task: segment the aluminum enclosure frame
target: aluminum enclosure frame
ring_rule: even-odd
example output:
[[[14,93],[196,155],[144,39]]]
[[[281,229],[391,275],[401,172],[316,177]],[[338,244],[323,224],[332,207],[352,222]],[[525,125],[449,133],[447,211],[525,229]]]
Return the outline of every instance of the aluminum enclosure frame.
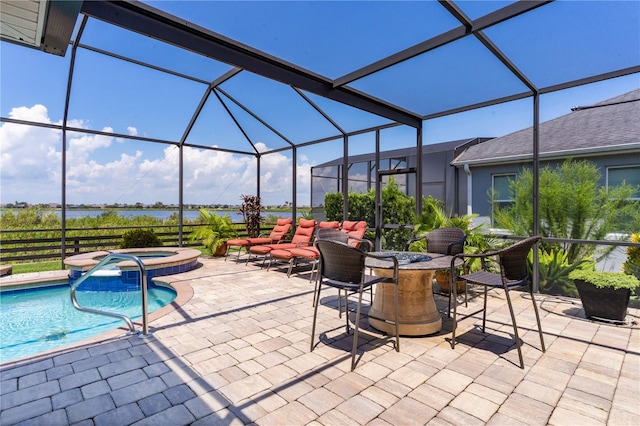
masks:
[[[330,140],[342,139],[345,167],[348,156],[350,136],[372,130],[376,131],[376,153],[379,152],[379,131],[389,125],[347,133],[325,112],[304,95],[303,90],[391,120],[398,125],[405,125],[416,129],[418,172],[422,170],[421,157],[424,121],[453,114],[521,99],[532,98],[534,177],[538,174],[538,154],[539,99],[540,95],[622,76],[640,73],[640,65],[633,66],[545,87],[537,87],[526,74],[517,68],[505,53],[501,52],[483,31],[495,25],[553,3],[552,1],[518,1],[474,20],[465,15],[453,1],[438,0],[440,4],[461,24],[457,27],[335,79],[327,78],[191,23],[138,1],[83,1],[80,11],[84,16],[78,36],[72,46],[72,57],[67,85],[63,125],[46,125],[63,131],[63,179],[62,186],[63,230],[65,226],[66,187],[65,183],[67,132],[75,131],[96,134],[103,132],[69,127],[67,122],[70,92],[72,85],[76,49],[83,48],[176,75],[174,72],[87,46],[81,43],[82,29],[88,19],[96,19],[214,59],[231,65],[233,69],[210,82],[179,141],[163,140],[125,135],[119,136],[137,140],[178,145],[180,149],[180,179],[179,188],[180,218],[182,222],[183,190],[182,152],[188,136],[206,101],[213,94],[225,106],[225,99],[237,105],[284,139],[288,147],[260,153],[230,110],[226,109],[253,149],[252,153],[240,150],[198,147],[202,149],[212,149],[256,156],[257,162],[257,189],[260,196],[260,159],[262,155],[291,149],[293,166],[292,204],[296,215],[296,169],[298,148]],[[417,56],[457,41],[465,37],[474,37],[528,89],[520,93],[424,115],[401,108],[350,87],[349,83]],[[319,112],[338,131],[335,136],[299,143],[287,139],[272,126],[217,86],[245,70],[288,85]],[[537,178],[534,197],[534,232],[538,231],[538,203]],[[421,177],[417,175],[417,212],[421,211]],[[1,117],[0,121],[42,126],[42,123],[32,123]],[[381,223],[376,219],[376,232],[379,236]],[[342,190],[348,192],[348,183],[345,178]],[[65,252],[64,231],[62,257]],[[344,214],[349,210],[345,202]],[[194,77],[179,75],[184,78]]]

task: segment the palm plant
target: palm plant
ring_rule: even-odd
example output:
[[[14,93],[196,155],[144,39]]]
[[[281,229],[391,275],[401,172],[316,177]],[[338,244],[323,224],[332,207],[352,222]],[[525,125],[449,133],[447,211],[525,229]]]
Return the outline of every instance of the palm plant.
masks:
[[[495,247],[495,242],[482,233],[483,224],[473,226],[473,219],[479,215],[475,214],[469,214],[458,216],[453,216],[447,213],[441,201],[429,196],[423,203],[423,212],[418,219],[414,228],[414,233],[416,237],[423,235],[435,229],[446,227],[456,227],[462,229],[465,233],[466,237],[464,249],[464,253],[480,253],[486,250],[490,247]],[[466,270],[474,271],[479,269],[480,265],[479,259],[470,259],[465,266]],[[425,240],[421,240],[411,245],[410,250],[415,251],[424,251],[427,249]]]
[[[192,232],[190,238],[192,242],[199,241],[211,251],[212,255],[222,255],[226,249],[226,241],[231,238],[237,236],[237,231],[233,225],[232,220],[229,214],[225,214],[220,216],[213,212],[204,209],[200,209],[200,219],[205,225]]]

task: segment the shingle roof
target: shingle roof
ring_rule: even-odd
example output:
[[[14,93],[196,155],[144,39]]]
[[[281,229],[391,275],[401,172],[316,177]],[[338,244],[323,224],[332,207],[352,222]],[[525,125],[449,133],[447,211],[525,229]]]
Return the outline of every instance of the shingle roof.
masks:
[[[573,108],[571,113],[540,124],[539,129],[539,148],[540,156],[562,158],[612,150],[633,150],[640,155],[640,89],[589,106]],[[532,157],[533,127],[525,129],[469,147],[451,163],[460,166],[465,163],[500,163],[521,160]]]

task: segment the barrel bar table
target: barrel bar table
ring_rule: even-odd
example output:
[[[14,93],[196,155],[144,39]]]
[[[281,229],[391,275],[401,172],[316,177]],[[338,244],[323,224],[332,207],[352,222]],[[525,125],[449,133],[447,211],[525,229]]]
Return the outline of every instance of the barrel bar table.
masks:
[[[442,327],[442,318],[437,308],[433,294],[432,285],[435,270],[450,269],[452,256],[444,255],[438,253],[392,252],[372,252],[372,254],[396,255],[399,265],[398,286],[399,334],[405,336],[419,336],[433,334],[439,332]],[[394,317],[394,297],[393,284],[381,283],[376,286],[374,298],[369,314],[376,317],[393,321]],[[393,262],[369,258],[366,262],[366,266],[371,267],[375,275],[392,277],[393,271]],[[369,318],[370,324],[375,328],[389,334],[395,334],[394,324],[373,318]]]

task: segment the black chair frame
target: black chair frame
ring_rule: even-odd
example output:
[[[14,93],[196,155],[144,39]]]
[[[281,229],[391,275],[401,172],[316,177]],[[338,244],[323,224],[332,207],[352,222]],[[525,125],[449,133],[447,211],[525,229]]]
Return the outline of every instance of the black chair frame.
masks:
[[[394,345],[397,352],[400,345],[399,339],[398,288],[398,259],[391,255],[375,255],[338,241],[318,239],[315,244],[320,253],[320,257],[318,269],[319,280],[314,297],[316,301],[314,308],[314,312],[311,337],[310,350],[313,351],[314,347],[315,334],[317,315],[321,289],[323,285],[343,290],[347,293],[358,293],[358,299],[355,316],[351,366],[351,370],[355,369],[360,318],[364,316],[371,317],[367,314],[362,314],[362,296],[365,290],[370,289],[377,283],[390,283],[394,284],[395,317],[393,322],[395,326],[395,340]],[[368,257],[392,261],[394,266],[392,277],[372,276],[366,272],[369,268],[365,266],[365,262]],[[350,329],[348,312],[350,311],[346,305],[346,333],[349,334]],[[382,321],[391,322],[387,319],[372,317]]]
[[[517,242],[505,248],[487,251],[479,254],[469,254],[461,253],[454,256],[451,262],[451,270],[452,282],[455,282],[455,270],[454,263],[459,259],[480,258],[482,267],[480,271],[462,275],[458,278],[464,279],[470,284],[480,285],[484,287],[484,295],[483,308],[475,312],[465,315],[462,319],[472,316],[482,311],[483,315],[482,324],[482,332],[485,333],[486,323],[487,294],[489,288],[502,288],[505,292],[507,302],[510,313],[521,368],[524,368],[524,363],[515,315],[509,293],[510,289],[528,286],[535,313],[541,345],[542,352],[546,351],[543,336],[540,318],[533,291],[533,286],[530,280],[527,259],[529,251],[541,240],[541,236],[533,236]],[[457,303],[454,303],[453,312],[451,347],[455,348],[456,331],[458,319],[457,314]],[[488,262],[491,258],[497,258],[499,266],[499,273],[490,271]],[[452,292],[456,301],[456,286],[452,284]]]

